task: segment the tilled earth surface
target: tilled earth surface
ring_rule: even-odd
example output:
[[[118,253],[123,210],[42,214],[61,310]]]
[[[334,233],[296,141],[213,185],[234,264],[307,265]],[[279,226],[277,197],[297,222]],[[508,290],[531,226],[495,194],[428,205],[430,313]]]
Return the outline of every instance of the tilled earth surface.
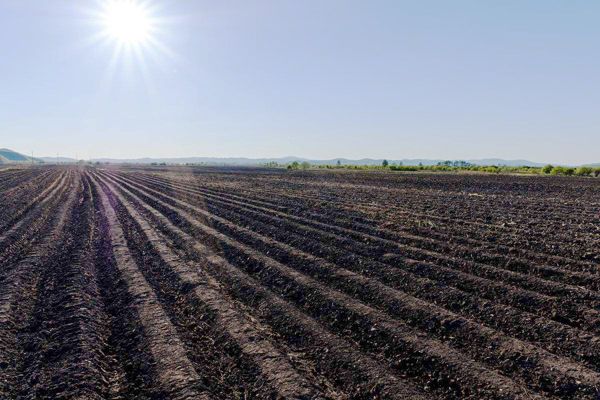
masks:
[[[0,399],[600,399],[600,179],[452,174],[414,174],[336,171],[295,171],[223,168],[105,168],[49,167],[0,170]]]

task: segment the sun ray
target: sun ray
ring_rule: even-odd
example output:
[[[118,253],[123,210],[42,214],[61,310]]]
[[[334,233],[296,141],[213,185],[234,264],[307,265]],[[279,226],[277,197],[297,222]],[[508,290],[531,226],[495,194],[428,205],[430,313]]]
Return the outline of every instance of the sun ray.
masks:
[[[136,61],[136,65],[139,65],[140,73],[145,89],[151,99],[156,92],[153,82],[150,78],[150,73],[146,59],[145,54],[141,46],[135,46],[133,53]]]

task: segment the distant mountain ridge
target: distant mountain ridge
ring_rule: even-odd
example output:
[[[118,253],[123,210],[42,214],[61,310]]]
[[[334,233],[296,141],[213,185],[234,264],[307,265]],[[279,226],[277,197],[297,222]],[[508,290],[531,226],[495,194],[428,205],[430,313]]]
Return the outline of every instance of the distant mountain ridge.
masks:
[[[336,158],[328,159],[313,159],[291,156],[286,157],[264,158],[230,157],[170,157],[162,158],[158,157],[132,158],[95,158],[86,161],[116,164],[151,164],[155,163],[178,164],[200,164],[212,166],[259,166],[270,163],[277,163],[281,165],[286,165],[295,161],[300,162],[306,161],[313,165],[335,165],[338,161],[343,165],[381,165],[384,159],[365,158],[361,159]],[[542,163],[519,159],[511,160],[496,158],[486,158],[484,159],[468,159],[463,161],[480,166],[522,166],[539,167],[549,164],[561,165],[557,163]],[[415,166],[421,164],[425,166],[434,165],[446,161],[457,161],[453,159],[386,159],[391,164],[400,164],[410,166]],[[60,163],[77,163],[77,159],[66,157],[36,157],[34,162],[43,162],[51,164]],[[30,163],[32,158],[7,149],[0,149],[0,163],[2,163],[2,152],[8,152],[16,156],[27,160]],[[589,166],[600,166],[600,162],[595,164],[583,164]]]
[[[0,164],[16,164],[33,163],[31,162],[38,163],[44,162],[40,159],[30,157],[6,148],[2,148],[0,151]]]
[[[292,156],[287,157],[273,158],[256,158],[234,157],[221,158],[209,157],[154,158],[119,159],[109,158],[101,158],[89,160],[95,162],[112,163],[116,164],[120,163],[143,164],[161,163],[172,164],[194,164],[217,165],[252,166],[263,165],[269,163],[288,164],[294,162],[308,162],[314,165],[335,165],[338,161],[344,165],[381,165],[384,159],[374,159],[370,158],[356,159],[339,158],[327,159],[311,159]],[[546,165],[543,163],[539,163],[523,160],[483,159],[476,160],[464,160],[470,163],[477,165],[529,166],[536,167]],[[417,165],[434,165],[447,160],[437,159],[388,159],[389,164]]]
[[[40,157],[40,161],[41,160],[45,163],[55,164],[58,163],[76,163],[77,161],[76,159],[67,157]]]

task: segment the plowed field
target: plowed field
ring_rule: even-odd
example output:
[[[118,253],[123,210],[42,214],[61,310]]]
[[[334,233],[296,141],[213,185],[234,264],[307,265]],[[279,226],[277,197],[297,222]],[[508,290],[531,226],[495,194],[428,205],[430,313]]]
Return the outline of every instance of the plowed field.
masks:
[[[0,399],[600,399],[600,180],[589,178],[529,177],[457,174],[413,174],[339,171],[295,171],[224,168],[140,168],[42,167],[0,170]]]

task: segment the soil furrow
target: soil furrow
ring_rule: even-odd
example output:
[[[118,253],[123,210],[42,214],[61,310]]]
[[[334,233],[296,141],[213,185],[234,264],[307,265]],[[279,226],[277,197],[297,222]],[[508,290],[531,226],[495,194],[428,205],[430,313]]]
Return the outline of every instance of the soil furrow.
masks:
[[[0,167],[0,399],[160,400],[165,399],[330,399],[334,400],[449,399],[600,399],[600,201],[600,180],[589,178],[346,170],[332,169],[287,170],[282,168],[145,165],[80,165]]]
[[[221,193],[215,194],[206,189],[191,189],[169,183],[170,192],[189,193],[248,208],[249,212],[259,211],[319,230],[337,236],[352,237],[368,246],[369,255],[392,253],[400,253],[422,261],[428,261],[451,266],[481,277],[494,276],[502,273],[501,279],[526,289],[540,291],[549,295],[562,295],[566,292],[570,298],[597,299],[598,295],[594,291],[600,287],[600,277],[584,272],[573,272],[550,266],[541,266],[515,257],[507,258],[498,253],[494,254],[479,251],[474,252],[464,246],[451,248],[445,243],[438,240],[407,234],[400,234],[398,230],[392,232],[388,229],[377,228],[353,221],[349,227],[331,224],[337,220],[329,218],[327,223],[323,223],[325,214],[320,215],[307,211],[304,215],[310,215],[312,219],[267,207],[249,204],[247,200],[228,199],[229,195]],[[586,290],[580,287],[586,286],[591,290]],[[481,263],[492,263],[489,266]],[[564,284],[571,283],[570,287]]]
[[[115,205],[110,203],[109,198],[101,188],[97,190],[102,206],[101,211],[105,217],[112,246],[112,251],[111,255],[133,301],[130,305],[139,319],[147,345],[146,349],[149,354],[152,372],[156,376],[157,386],[154,390],[157,396],[166,396],[173,399],[211,399],[188,358],[174,328],[160,305],[154,293],[140,272],[130,252],[115,210]]]
[[[293,301],[300,307],[332,329],[347,331],[365,350],[378,353],[385,350],[390,361],[396,357],[415,364],[410,366],[416,369],[425,368],[425,363],[436,371],[437,380],[451,386],[449,381],[456,381],[454,389],[466,395],[470,389],[466,382],[478,382],[478,386],[484,389],[490,398],[501,398],[509,393],[517,397],[528,395],[525,389],[499,374],[465,358],[458,352],[438,342],[419,335],[403,323],[391,320],[384,314],[355,300],[348,296],[335,291],[239,242],[235,241],[207,226],[197,222],[193,217],[186,213],[177,213],[192,226],[194,234],[202,233],[210,236],[218,241],[217,248],[221,248],[228,260],[242,268],[289,301]],[[170,207],[163,203],[162,207]],[[310,297],[310,303],[305,300]]]
[[[389,264],[396,269],[396,273],[400,273],[404,270],[417,277],[428,279],[440,280],[453,285],[459,289],[493,301],[497,300],[512,307],[516,307],[530,313],[537,314],[544,318],[577,327],[582,326],[595,334],[598,330],[598,312],[594,310],[577,306],[563,301],[559,302],[555,299],[539,295],[535,293],[521,292],[502,283],[471,278],[444,267],[417,262],[413,260],[399,257],[395,257]],[[388,272],[385,277],[390,277],[390,272],[370,260],[359,260],[344,254],[349,260],[343,264],[362,273],[373,274],[381,276],[378,271]],[[177,204],[185,208],[199,218],[210,218],[210,214],[201,209],[195,208],[190,204],[174,198],[167,198],[161,193],[149,188],[143,187],[171,204]],[[277,228],[272,229],[277,233],[287,232],[282,236],[290,238],[293,234],[287,229],[283,230],[281,224],[276,224]],[[315,252],[320,257],[326,255],[328,251],[319,246]],[[311,240],[299,238],[294,245],[303,244]],[[536,331],[543,333],[548,322],[541,321],[542,327]],[[454,292],[461,295],[461,303],[468,301],[462,292]],[[360,243],[349,242],[349,246],[360,247]],[[255,217],[253,222],[244,223],[248,225],[258,225]],[[339,256],[332,258],[336,262],[344,261]],[[454,295],[450,304],[456,303],[457,299]],[[514,318],[515,312],[509,311],[510,318]],[[484,315],[490,311],[486,305],[486,311],[479,315]],[[562,334],[557,343],[563,342]],[[206,223],[212,224],[216,223],[211,220]],[[310,238],[316,235],[303,235]],[[450,306],[449,309],[456,309],[456,306]],[[322,241],[328,244],[332,241]],[[501,315],[507,314],[505,310]],[[448,294],[453,294],[450,289]],[[476,304],[477,298],[472,304]]]
[[[265,334],[264,329],[254,323],[234,307],[232,303],[220,290],[218,283],[207,275],[200,269],[182,261],[164,244],[151,226],[141,218],[133,208],[117,194],[108,183],[107,188],[120,202],[124,209],[133,219],[146,238],[141,239],[150,245],[145,247],[148,251],[154,251],[164,266],[171,271],[170,280],[178,280],[177,284],[180,288],[184,288],[192,303],[202,303],[204,307],[213,317],[214,330],[218,332],[226,332],[238,348],[240,352],[250,359],[257,365],[264,377],[253,379],[257,385],[261,385],[261,380],[268,384],[273,392],[279,393],[278,397],[289,398],[316,398],[318,393],[306,379],[297,373],[284,355],[270,343]],[[144,247],[141,243],[139,247]]]

